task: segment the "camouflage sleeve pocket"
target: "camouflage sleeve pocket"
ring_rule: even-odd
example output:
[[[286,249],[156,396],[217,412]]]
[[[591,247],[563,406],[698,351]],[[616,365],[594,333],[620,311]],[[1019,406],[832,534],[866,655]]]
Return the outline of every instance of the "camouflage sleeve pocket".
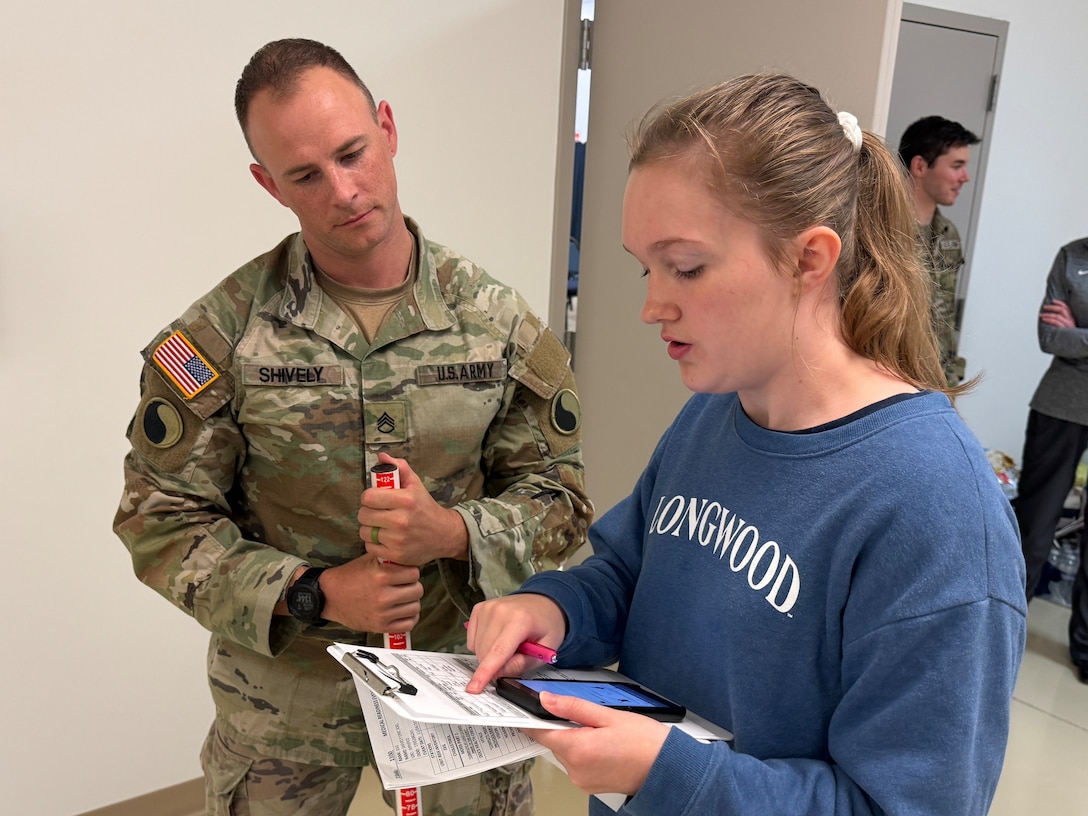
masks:
[[[581,411],[573,373],[569,365],[570,353],[555,334],[530,313],[526,316],[518,330],[518,347],[526,354],[511,367],[511,376],[529,389],[532,395],[528,398],[529,405],[546,440],[552,455],[561,455],[580,443]]]
[[[189,325],[176,323],[143,351],[145,365],[142,376],[141,399],[130,430],[130,440],[134,448],[148,461],[162,471],[177,473],[186,463],[205,421],[230,401],[234,390],[234,379],[228,368],[231,356],[229,346],[202,318]]]
[[[511,376],[545,399],[551,398],[558,389],[569,371],[569,353],[557,336],[530,312],[524,318],[518,329],[517,344],[521,357],[511,366]]]
[[[167,473],[177,473],[185,466],[204,423],[152,372],[145,372],[145,388],[130,429],[130,440],[134,449],[157,469]]]

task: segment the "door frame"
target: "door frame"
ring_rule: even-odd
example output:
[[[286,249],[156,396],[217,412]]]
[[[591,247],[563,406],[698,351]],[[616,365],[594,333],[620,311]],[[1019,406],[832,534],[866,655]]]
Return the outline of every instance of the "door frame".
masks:
[[[975,186],[975,192],[970,212],[971,235],[966,247],[965,262],[958,284],[957,300],[963,302],[965,311],[973,257],[977,239],[984,185],[1000,88],[1005,49],[1009,25],[1006,21],[904,2],[901,14],[901,21],[933,26],[995,37],[996,43],[994,65],[994,77],[989,106],[985,115],[983,132],[978,134],[981,142],[975,147],[977,154],[977,168],[975,178],[971,181]]]

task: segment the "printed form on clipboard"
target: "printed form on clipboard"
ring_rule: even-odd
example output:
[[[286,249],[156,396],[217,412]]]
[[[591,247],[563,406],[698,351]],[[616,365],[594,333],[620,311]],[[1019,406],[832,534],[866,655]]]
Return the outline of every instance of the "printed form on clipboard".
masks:
[[[380,778],[386,789],[426,785],[456,779],[546,753],[545,749],[518,729],[524,728],[559,729],[578,727],[568,722],[540,719],[500,697],[492,686],[477,696],[464,690],[479,661],[474,655],[383,649],[335,643],[328,647],[328,653],[350,671],[359,695]],[[732,734],[688,711],[683,721],[671,725],[703,741],[732,740]],[[543,678],[593,680],[627,680],[622,674],[608,670],[572,670],[543,666],[529,676]]]

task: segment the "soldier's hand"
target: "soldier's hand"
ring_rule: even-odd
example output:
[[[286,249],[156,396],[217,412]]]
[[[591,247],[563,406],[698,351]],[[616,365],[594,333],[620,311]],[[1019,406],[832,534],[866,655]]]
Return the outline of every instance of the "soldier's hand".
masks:
[[[400,469],[400,490],[369,488],[362,493],[359,513],[360,537],[365,543],[368,552],[393,562],[419,566],[438,558],[453,558],[463,560],[468,559],[468,533],[462,518],[455,510],[442,507],[430,495],[418,475],[414,473],[406,461],[381,453],[380,462],[394,464]]]
[[[419,620],[423,591],[418,567],[394,563],[384,563],[372,553],[368,553],[343,565],[326,570],[322,575],[321,584],[326,600],[323,617],[358,631],[375,632],[409,632]]]

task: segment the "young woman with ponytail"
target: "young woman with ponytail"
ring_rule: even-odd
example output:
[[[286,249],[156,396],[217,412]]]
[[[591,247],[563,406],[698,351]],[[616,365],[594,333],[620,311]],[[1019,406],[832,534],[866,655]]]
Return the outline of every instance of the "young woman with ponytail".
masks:
[[[734,733],[733,744],[703,744],[662,723],[569,698],[544,695],[545,708],[584,727],[535,733],[585,791],[625,793],[624,812],[635,814],[985,814],[991,804],[1007,743],[1010,701],[1025,640],[1024,573],[1015,520],[978,442],[956,414],[942,373],[931,319],[929,279],[917,256],[913,211],[903,169],[877,136],[861,130],[853,116],[833,111],[814,88],[782,75],[749,75],[651,110],[633,138],[621,238],[646,278],[642,320],[657,327],[693,396],[664,435],[631,494],[590,529],[594,555],[571,570],[535,575],[514,595],[477,605],[468,638],[481,663],[468,689],[477,691],[497,676],[521,673],[535,664],[514,650],[525,639],[558,648],[560,667],[609,665]],[[608,813],[603,803],[591,799],[590,813]]]

